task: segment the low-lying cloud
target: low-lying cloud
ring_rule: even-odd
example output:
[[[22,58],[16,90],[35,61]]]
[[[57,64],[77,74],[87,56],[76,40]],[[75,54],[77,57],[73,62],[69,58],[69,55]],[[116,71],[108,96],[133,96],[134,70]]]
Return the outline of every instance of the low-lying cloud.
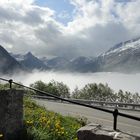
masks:
[[[85,86],[86,84],[91,83],[101,83],[106,84],[106,82],[109,86],[111,88],[115,91],[117,91],[120,89],[124,90],[125,91],[129,91],[134,93],[137,92],[139,93],[140,91],[140,87],[138,83],[140,83],[140,73],[135,74],[131,74],[113,73],[108,72],[96,73],[87,73],[83,74],[79,73],[70,73],[52,72],[40,72],[36,71],[30,74],[22,74],[22,73],[18,75],[16,74],[10,77],[6,76],[3,77],[10,79],[12,78],[14,81],[22,83],[25,85],[29,86],[30,84],[35,82],[39,80],[43,80],[42,81],[47,83],[53,80],[57,81],[62,82],[68,85],[71,91],[72,92],[76,87],[76,85],[79,89]]]

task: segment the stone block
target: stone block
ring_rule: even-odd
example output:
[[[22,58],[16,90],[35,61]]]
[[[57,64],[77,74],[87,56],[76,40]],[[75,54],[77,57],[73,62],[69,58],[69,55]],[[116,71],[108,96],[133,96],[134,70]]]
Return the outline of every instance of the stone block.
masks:
[[[140,137],[136,135],[128,133],[113,131],[111,128],[106,126],[107,127],[102,126],[98,124],[95,124],[91,123],[93,124],[88,124],[88,125],[81,128],[77,131],[78,140],[140,140]]]

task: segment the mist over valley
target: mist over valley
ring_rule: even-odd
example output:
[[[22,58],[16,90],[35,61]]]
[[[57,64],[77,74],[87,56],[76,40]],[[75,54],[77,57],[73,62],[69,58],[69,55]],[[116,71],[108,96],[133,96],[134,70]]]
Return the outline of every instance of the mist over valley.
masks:
[[[11,78],[15,81],[17,82],[21,82],[23,84],[28,86],[33,83],[39,80],[43,81],[43,82],[47,83],[53,80],[60,82],[62,82],[67,85],[70,89],[71,93],[77,86],[79,89],[84,87],[86,84],[91,83],[101,83],[105,84],[107,83],[110,88],[117,92],[120,88],[121,89],[124,91],[129,91],[133,93],[137,92],[140,93],[140,85],[139,87],[140,79],[140,73],[134,74],[127,74],[111,72],[90,73],[83,73],[85,74],[79,73],[71,73],[57,72],[45,71],[43,72],[39,71],[35,71],[31,73],[26,73],[16,74],[16,73],[11,76],[1,75],[1,77],[4,77],[8,79]]]

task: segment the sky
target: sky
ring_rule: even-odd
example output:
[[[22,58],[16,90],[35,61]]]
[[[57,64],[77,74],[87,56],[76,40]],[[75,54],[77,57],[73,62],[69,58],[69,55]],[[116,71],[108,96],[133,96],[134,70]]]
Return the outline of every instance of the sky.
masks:
[[[30,51],[35,55],[41,57],[58,56],[71,58],[81,56],[97,56],[106,51],[117,43],[138,37],[140,36],[140,0],[0,0],[0,44],[10,52],[17,53],[26,53]]]

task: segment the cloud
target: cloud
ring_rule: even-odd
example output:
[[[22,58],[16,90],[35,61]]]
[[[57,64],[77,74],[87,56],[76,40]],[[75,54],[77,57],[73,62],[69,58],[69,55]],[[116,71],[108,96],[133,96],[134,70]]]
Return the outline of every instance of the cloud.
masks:
[[[95,56],[100,54],[108,49],[117,43],[132,38],[139,36],[140,28],[140,11],[139,9],[140,1],[138,0],[126,2],[113,0],[70,0],[70,3],[76,7],[72,13],[73,20],[69,21],[67,25],[64,25],[56,20],[56,11],[48,7],[36,5],[34,0],[4,0],[6,1],[0,0],[0,37],[1,39],[0,44],[7,48],[9,51],[17,53],[24,53],[30,51],[40,56],[48,56],[50,55],[55,56],[59,56],[76,57],[81,55],[90,56]],[[62,15],[64,14],[62,10]]]
[[[79,89],[83,88],[86,84],[91,83],[101,83],[106,84],[106,83],[116,92],[118,92],[120,88],[121,89],[125,91],[129,91],[134,93],[140,91],[140,87],[138,83],[140,82],[140,73],[136,74],[130,74],[112,73],[105,73],[107,72],[101,73],[86,73],[82,74],[78,73],[71,73],[47,72],[43,72],[35,71],[32,73],[28,74],[22,73],[17,76],[17,73],[13,74],[11,78],[15,80],[13,81],[21,82],[25,85],[27,85],[27,86],[39,80],[43,80],[42,81],[47,83],[53,80],[65,83],[66,84],[70,87],[71,92],[78,86]],[[10,78],[7,76],[1,75],[3,78],[3,76],[8,79]]]
[[[128,3],[122,4],[117,5],[117,14],[119,15],[119,19],[124,25],[128,30],[133,31],[131,32],[137,35],[139,35],[140,29],[140,10],[139,8],[140,2],[139,0],[135,0]]]

